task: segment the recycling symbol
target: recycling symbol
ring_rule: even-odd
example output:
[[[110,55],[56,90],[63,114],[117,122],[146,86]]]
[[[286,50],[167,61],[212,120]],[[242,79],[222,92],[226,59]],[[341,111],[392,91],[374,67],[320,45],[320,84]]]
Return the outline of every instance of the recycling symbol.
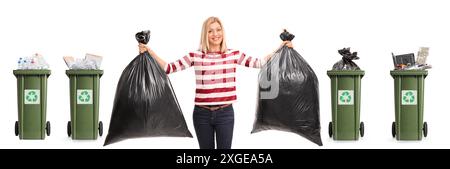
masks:
[[[40,102],[40,97],[39,99],[40,91],[41,90],[30,90],[26,89],[25,91],[24,89],[24,103],[27,104],[39,104]]]
[[[31,91],[31,93],[30,91],[26,97],[26,99],[30,102],[36,102],[38,98],[38,97],[36,93],[37,92]]]
[[[354,99],[353,94],[354,94],[353,90],[339,90],[338,93],[339,98],[338,99],[338,104],[341,105],[353,105],[353,97]]]
[[[90,96],[87,91],[83,91],[79,97],[79,100],[83,102],[88,102],[90,100]]]
[[[92,90],[87,90],[83,89],[85,90],[77,90],[77,103],[80,104],[92,104]]]
[[[339,99],[342,101],[340,102],[350,102],[352,98],[351,97],[349,92],[348,91],[344,91],[346,92],[343,92]]]
[[[413,102],[415,98],[412,92],[410,90],[409,92],[405,92],[407,93],[403,96],[403,100],[406,102],[408,102],[412,103]]]
[[[417,92],[416,90],[403,90],[402,93],[402,105],[415,105],[417,104],[417,100],[416,96]]]

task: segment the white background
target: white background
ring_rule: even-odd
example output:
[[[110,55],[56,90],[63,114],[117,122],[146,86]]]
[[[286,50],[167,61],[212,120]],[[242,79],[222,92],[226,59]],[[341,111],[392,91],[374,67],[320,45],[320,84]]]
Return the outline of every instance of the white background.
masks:
[[[448,23],[450,14],[449,5],[445,0],[401,1],[386,0],[368,1],[347,0],[339,1],[326,0],[306,1],[271,0],[267,1],[218,0],[110,1],[64,1],[50,0],[30,1],[17,0],[12,1],[0,1],[0,79],[1,85],[0,110],[0,148],[171,148],[198,148],[196,138],[175,138],[167,137],[135,139],[120,142],[106,147],[102,147],[108,129],[117,82],[124,68],[138,53],[137,43],[133,35],[138,31],[149,29],[153,32],[149,46],[167,61],[173,61],[198,47],[202,22],[209,16],[218,16],[223,20],[230,48],[241,50],[252,56],[261,57],[275,49],[281,42],[278,36],[282,29],[286,28],[297,37],[293,41],[296,50],[308,61],[319,79],[321,131],[324,146],[320,147],[295,134],[278,131],[266,131],[250,135],[255,115],[258,69],[239,68],[237,73],[238,101],[235,105],[235,127],[233,148],[280,148],[285,149],[314,148],[450,148],[450,116],[447,99],[449,54],[450,28]],[[422,141],[400,142],[391,137],[391,124],[394,120],[393,80],[388,72],[393,68],[391,54],[416,53],[420,46],[430,47],[429,64],[433,65],[426,80],[424,120],[429,123],[429,136]],[[95,141],[73,141],[66,135],[66,124],[70,117],[69,92],[69,78],[65,75],[66,65],[61,57],[68,55],[83,58],[86,52],[104,56],[102,67],[105,72],[101,80],[100,118],[104,123],[104,136]],[[362,81],[361,119],[366,123],[366,136],[359,141],[343,142],[334,141],[328,137],[328,123],[331,119],[330,81],[326,73],[340,57],[336,50],[345,47],[351,47],[353,51],[357,51],[361,59],[355,62],[367,72]],[[17,66],[17,59],[37,52],[43,54],[51,66],[52,73],[48,80],[48,105],[47,116],[52,125],[52,134],[43,141],[20,140],[14,134],[14,123],[17,119],[16,77],[11,73]],[[191,132],[195,135],[192,120],[195,86],[193,68],[169,76]]]

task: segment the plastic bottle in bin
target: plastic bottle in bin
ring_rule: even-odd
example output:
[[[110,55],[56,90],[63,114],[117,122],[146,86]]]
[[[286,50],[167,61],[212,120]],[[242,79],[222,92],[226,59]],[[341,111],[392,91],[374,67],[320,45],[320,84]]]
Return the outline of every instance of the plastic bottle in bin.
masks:
[[[36,54],[31,57],[24,57],[19,58],[18,62],[18,69],[48,69],[49,67],[49,66],[46,61],[45,61],[41,55],[37,54]]]
[[[18,69],[22,69],[23,65],[23,59],[21,58],[19,58],[18,63]]]
[[[24,64],[23,67],[23,69],[29,69],[29,63],[28,59],[29,61],[28,57],[26,57],[23,64]]]

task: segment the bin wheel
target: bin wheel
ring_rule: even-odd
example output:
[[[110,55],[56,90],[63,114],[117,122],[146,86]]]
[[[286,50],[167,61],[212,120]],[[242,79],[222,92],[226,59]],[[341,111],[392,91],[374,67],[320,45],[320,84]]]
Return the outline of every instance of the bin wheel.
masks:
[[[428,127],[427,122],[424,122],[423,127],[423,133],[424,137],[427,137]]]
[[[99,136],[102,136],[103,134],[103,124],[101,120],[99,123],[98,132],[99,130]]]
[[[15,136],[18,136],[19,134],[19,124],[17,120],[15,123]]]
[[[50,127],[50,123],[48,120],[46,123],[46,128],[45,128],[47,136],[50,136],[51,126]]]
[[[360,129],[359,127],[360,132],[360,136],[363,137],[364,137],[364,122],[361,122],[360,125]]]
[[[71,132],[71,121],[69,121],[67,125],[67,131],[68,137],[70,137],[72,133]]]
[[[396,126],[395,128],[395,122],[393,122],[392,125],[392,135],[395,139],[396,133],[396,128],[395,130]]]
[[[333,135],[332,126],[332,122],[329,122],[328,132],[330,139]]]

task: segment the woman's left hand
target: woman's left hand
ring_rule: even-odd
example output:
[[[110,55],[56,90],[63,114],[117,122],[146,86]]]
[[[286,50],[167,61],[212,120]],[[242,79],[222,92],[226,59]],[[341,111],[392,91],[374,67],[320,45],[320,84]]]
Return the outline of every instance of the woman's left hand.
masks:
[[[284,46],[287,46],[289,48],[293,48],[293,45],[291,41],[283,41],[282,43],[277,50],[276,50],[272,53],[266,56],[265,59],[267,61],[271,59],[271,58],[274,54],[274,53]]]
[[[281,47],[284,46],[286,46],[290,48],[293,48],[293,45],[291,41],[283,41]]]
[[[139,43],[138,48],[139,46],[139,52],[141,53],[145,53],[143,52],[149,51],[149,49],[145,44]]]

